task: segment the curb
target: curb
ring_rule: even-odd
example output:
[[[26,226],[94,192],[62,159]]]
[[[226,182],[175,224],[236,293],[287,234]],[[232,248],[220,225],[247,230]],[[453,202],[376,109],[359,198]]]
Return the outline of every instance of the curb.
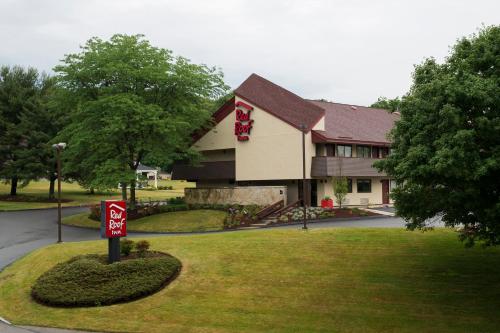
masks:
[[[2,317],[0,317],[0,322],[2,322],[8,325],[13,325],[11,323]]]

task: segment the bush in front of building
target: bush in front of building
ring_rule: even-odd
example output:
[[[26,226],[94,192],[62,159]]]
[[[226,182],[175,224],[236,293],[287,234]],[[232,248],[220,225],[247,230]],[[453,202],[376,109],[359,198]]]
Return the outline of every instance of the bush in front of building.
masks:
[[[137,251],[138,256],[142,258],[146,255],[147,251],[149,250],[150,244],[147,240],[140,240],[142,241],[138,241],[135,245],[135,247]]]
[[[257,214],[264,208],[262,206],[254,205],[248,205],[244,206],[240,205],[233,205],[227,208],[228,215],[225,219],[223,225],[225,229],[229,229],[236,228],[241,226],[250,225],[258,220]]]
[[[40,276],[32,288],[31,295],[37,302],[47,305],[61,307],[82,307],[106,305],[130,301],[150,295],[160,290],[176,277],[181,269],[181,262],[176,258],[167,254],[158,252],[147,252],[143,258],[134,258],[107,265],[107,255],[87,255],[74,257],[68,261],[57,265]]]
[[[122,256],[126,256],[130,255],[131,252],[134,247],[134,241],[131,240],[126,238],[121,238],[120,241],[120,251]]]
[[[326,209],[319,207],[306,207],[306,219],[313,219],[330,218],[335,216],[335,210],[331,209]],[[278,222],[283,223],[291,222],[296,221],[303,220],[304,213],[302,207],[298,207],[282,215],[278,218]]]

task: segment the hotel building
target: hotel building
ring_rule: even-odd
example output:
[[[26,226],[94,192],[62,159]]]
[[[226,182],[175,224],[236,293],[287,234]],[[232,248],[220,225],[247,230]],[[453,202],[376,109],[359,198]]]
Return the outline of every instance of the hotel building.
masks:
[[[253,73],[234,92],[234,97],[225,103],[213,116],[215,125],[211,129],[197,133],[193,147],[204,156],[199,166],[176,164],[173,169],[172,179],[185,179],[196,182],[198,188],[215,188],[254,186],[286,186],[286,199],[288,203],[302,199],[303,153],[305,154],[306,204],[316,206],[326,196],[334,198],[332,177],[344,176],[348,179],[349,189],[344,205],[377,205],[390,203],[389,196],[393,183],[386,174],[378,172],[372,165],[376,160],[386,157],[390,150],[390,142],[387,135],[400,116],[396,113],[391,113],[386,110],[318,100],[307,100]],[[304,133],[305,147],[302,141]]]

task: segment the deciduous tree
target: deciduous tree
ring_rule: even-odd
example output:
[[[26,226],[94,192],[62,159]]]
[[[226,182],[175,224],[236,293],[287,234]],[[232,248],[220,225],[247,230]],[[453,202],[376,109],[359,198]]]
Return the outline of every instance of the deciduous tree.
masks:
[[[393,193],[398,214],[406,219],[410,229],[425,228],[432,217],[440,216],[446,225],[460,227],[462,239],[470,246],[478,239],[487,245],[500,244],[500,26],[490,26],[467,38],[460,39],[445,62],[441,64],[432,58],[415,67],[412,88],[403,99],[400,108],[401,118],[392,132],[393,152],[386,160],[378,162],[377,166],[396,179],[399,185]]]
[[[93,37],[82,48],[80,53],[67,55],[60,66],[55,67],[60,86],[73,95],[75,111],[70,125],[59,136],[68,141],[66,170],[77,169],[80,174],[86,173],[85,181],[94,188],[114,188],[118,183],[129,184],[131,205],[135,206],[135,188],[136,170],[140,162],[149,162],[155,165],[165,165],[187,151],[190,145],[190,136],[193,131],[209,121],[214,102],[228,91],[224,83],[222,73],[215,68],[194,64],[182,57],[174,57],[171,51],[153,46],[141,36],[115,35],[108,41]]]

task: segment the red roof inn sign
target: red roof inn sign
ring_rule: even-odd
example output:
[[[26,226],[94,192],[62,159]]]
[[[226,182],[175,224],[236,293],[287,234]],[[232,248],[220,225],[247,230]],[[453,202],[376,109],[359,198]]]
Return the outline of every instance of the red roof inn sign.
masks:
[[[127,211],[126,210],[126,201],[116,201],[111,200],[107,201],[101,201],[101,238],[109,238],[124,237],[127,235],[126,228]]]
[[[253,121],[250,117],[250,114],[253,109],[253,107],[241,101],[235,102],[236,112],[236,119],[235,123],[234,132],[237,137],[237,141],[245,141],[249,140],[250,131],[251,131],[254,119]]]

